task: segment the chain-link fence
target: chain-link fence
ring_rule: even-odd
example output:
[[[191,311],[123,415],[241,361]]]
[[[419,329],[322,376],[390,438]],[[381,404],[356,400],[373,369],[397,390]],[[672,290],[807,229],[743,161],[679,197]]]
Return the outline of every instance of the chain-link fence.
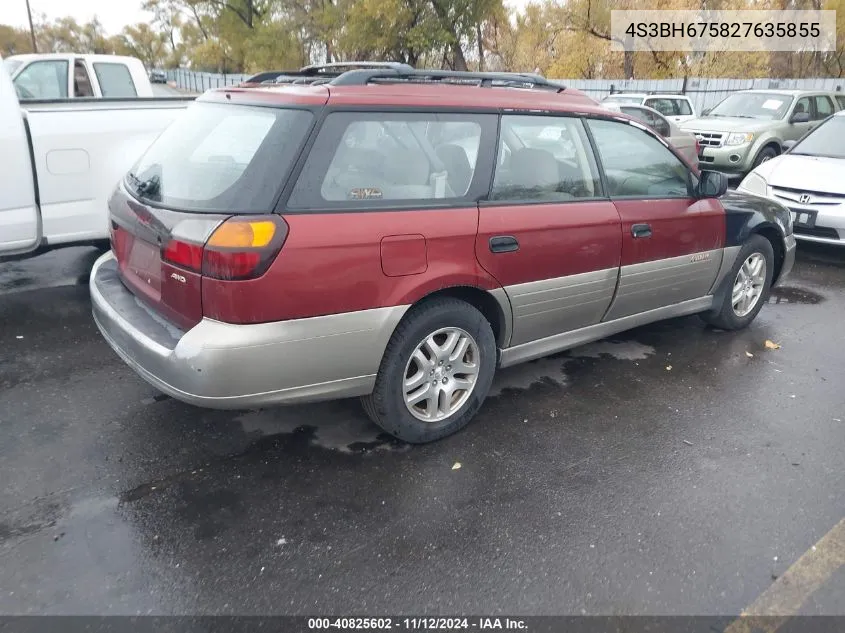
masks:
[[[827,90],[845,93],[845,78],[771,79],[680,78],[659,80],[651,79],[622,81],[618,80],[578,80],[558,79],[565,85],[582,91],[598,101],[613,92],[672,92],[686,94],[693,102],[697,112],[712,107],[728,95],[739,90],[754,89],[782,89]],[[168,80],[175,83],[178,88],[190,92],[201,93],[209,89],[239,84],[251,75],[241,74],[223,74],[199,72],[185,69],[168,70]]]

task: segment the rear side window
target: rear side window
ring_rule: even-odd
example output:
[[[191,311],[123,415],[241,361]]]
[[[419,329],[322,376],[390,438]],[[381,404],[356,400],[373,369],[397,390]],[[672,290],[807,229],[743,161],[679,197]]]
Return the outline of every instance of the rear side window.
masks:
[[[678,116],[691,115],[692,111],[689,104],[686,100],[682,99],[665,97],[653,98],[646,100],[645,105],[656,110],[665,116]]]
[[[826,96],[815,96],[816,110],[816,118],[817,120],[826,118],[834,113],[834,107],[830,98]]]
[[[677,105],[677,111],[678,115],[684,116],[688,115],[692,115],[692,110],[690,104],[687,100],[683,99],[676,99],[675,101]]]
[[[94,69],[101,91],[103,97],[112,97],[117,98],[137,96],[137,92],[129,70],[126,65],[118,63],[100,63],[93,63]]]
[[[590,120],[588,124],[593,135],[607,180],[610,197],[689,197],[688,185],[689,169],[674,154],[659,141],[648,133],[634,125],[605,120]]]
[[[313,116],[309,111],[301,110],[217,104],[198,102],[193,104],[161,134],[131,171],[125,182],[130,190],[141,199],[175,209],[216,212],[255,213],[270,211],[277,195],[310,127]]]
[[[841,96],[837,95],[836,98],[837,101],[839,106],[839,109],[845,109],[845,96]]]
[[[336,112],[326,118],[288,203],[291,209],[309,209],[331,207],[389,206],[390,202],[413,202],[438,203],[466,198],[480,163],[487,162],[480,159],[483,138],[495,127],[495,115],[472,115],[441,113],[362,113]]]
[[[599,180],[582,122],[579,118],[567,117],[504,115],[502,119],[499,152],[492,190],[491,199],[515,202],[557,202],[596,197],[599,191]]]

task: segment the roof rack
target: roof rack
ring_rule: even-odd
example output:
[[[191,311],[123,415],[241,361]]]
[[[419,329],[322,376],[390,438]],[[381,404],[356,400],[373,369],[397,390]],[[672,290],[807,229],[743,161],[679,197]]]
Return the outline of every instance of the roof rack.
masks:
[[[670,91],[649,91],[645,93],[648,95],[666,95],[681,96],[685,96],[684,93],[678,91],[674,91],[668,90]]]
[[[338,69],[391,69],[403,72],[413,71],[415,69],[410,65],[405,63],[397,62],[363,61],[347,61],[345,62],[331,62],[320,64],[313,64],[301,68],[299,72],[305,74],[316,74],[320,72],[331,71]]]
[[[308,84],[325,83],[322,78],[334,78],[351,69],[393,69],[403,72],[412,71],[413,67],[407,64],[396,62],[362,61],[350,61],[346,62],[332,62],[305,66],[297,70],[285,70],[261,72],[244,80],[242,84]]]
[[[421,69],[402,69],[387,67],[389,68],[352,70],[341,74],[330,81],[330,85],[339,86],[362,86],[371,83],[439,83],[463,85],[477,85],[481,87],[516,87],[552,90],[559,92],[565,91],[565,86],[558,82],[550,81],[539,75],[530,73],[492,72],[475,72]]]

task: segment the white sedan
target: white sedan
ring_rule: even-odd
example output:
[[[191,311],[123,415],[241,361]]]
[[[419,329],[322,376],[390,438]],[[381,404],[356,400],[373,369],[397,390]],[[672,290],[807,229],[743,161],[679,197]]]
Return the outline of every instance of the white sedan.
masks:
[[[785,153],[763,163],[746,176],[737,190],[773,199],[790,208],[792,212],[795,238],[802,240],[845,246],[845,111],[840,111],[824,121],[798,141]]]

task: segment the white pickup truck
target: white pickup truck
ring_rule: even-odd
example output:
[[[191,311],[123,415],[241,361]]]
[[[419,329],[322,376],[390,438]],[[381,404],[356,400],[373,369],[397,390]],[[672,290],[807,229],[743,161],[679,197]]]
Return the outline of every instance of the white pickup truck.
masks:
[[[147,74],[141,61],[132,57],[109,55],[50,53],[14,55],[7,58],[2,62],[11,77],[19,98],[23,102],[30,100],[79,98],[114,98],[153,97],[153,91]]]
[[[0,175],[0,259],[31,256],[57,247],[82,244],[100,245],[107,242],[109,234],[107,201],[119,181],[156,137],[181,114],[193,98],[92,98],[33,100],[20,103],[8,72],[0,67]]]

